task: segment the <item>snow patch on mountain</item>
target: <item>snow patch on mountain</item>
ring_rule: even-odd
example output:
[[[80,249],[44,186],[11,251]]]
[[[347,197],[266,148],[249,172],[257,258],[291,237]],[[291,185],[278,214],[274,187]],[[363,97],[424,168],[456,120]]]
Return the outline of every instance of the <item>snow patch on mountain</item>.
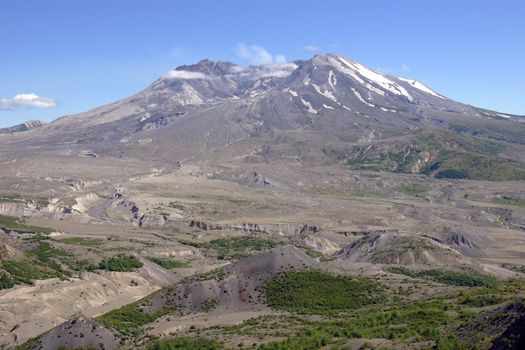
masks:
[[[403,81],[409,83],[412,87],[429,94],[442,99],[446,99],[444,97],[438,94],[423,84],[415,80],[408,79],[399,77],[398,79]]]
[[[358,91],[353,88],[351,88],[351,89],[355,95],[359,100],[365,104],[366,104],[371,107],[375,107],[375,105],[371,103],[370,103],[364,99]]]
[[[397,111],[393,109],[389,109],[384,107],[380,107],[380,109],[386,112],[396,113]]]
[[[315,84],[312,84],[312,85],[316,91],[316,92],[325,97],[335,102],[338,102],[334,95],[333,96],[332,92],[327,89],[323,89],[319,86]]]
[[[407,90],[400,85],[380,74],[373,71],[358,63],[352,62],[342,57],[338,57],[341,62],[342,62],[352,70],[356,72],[363,77],[378,85],[382,88],[394,94],[406,97],[409,101],[413,101],[413,97],[409,94]],[[362,84],[366,86],[363,82]]]
[[[314,109],[309,101],[307,101],[301,97],[300,96],[301,101],[305,107],[306,107],[308,112],[314,114],[318,114],[318,111]]]
[[[328,82],[331,87],[335,89],[335,87],[337,84],[337,78],[331,69],[329,72]]]

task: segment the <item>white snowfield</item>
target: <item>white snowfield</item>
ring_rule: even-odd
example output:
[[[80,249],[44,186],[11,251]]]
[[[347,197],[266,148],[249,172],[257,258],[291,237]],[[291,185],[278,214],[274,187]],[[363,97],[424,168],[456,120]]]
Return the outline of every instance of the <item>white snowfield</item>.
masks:
[[[305,107],[306,107],[308,112],[312,114],[318,114],[318,111],[314,109],[309,101],[307,101],[302,97],[300,97],[301,101]]]
[[[297,97],[298,97],[298,93],[290,89],[288,91],[292,96]]]
[[[328,55],[327,61],[333,66],[351,78],[367,88],[367,89],[372,91],[382,96],[386,95],[384,91],[374,86],[369,82],[366,81],[350,67],[342,63],[341,58],[336,59]],[[338,81],[336,80],[330,79],[331,84],[335,85]],[[333,78],[337,78],[334,73]]]
[[[409,94],[407,90],[400,85],[384,76],[369,69],[358,63],[352,62],[342,57],[338,57],[340,61],[352,70],[356,72],[363,77],[378,85],[385,90],[397,95],[405,96],[409,101],[413,101],[413,97]],[[368,85],[362,83],[365,87]]]
[[[439,98],[444,99],[446,99],[444,97],[438,94],[432,90],[428,87],[421,83],[415,80],[408,79],[404,78],[398,77],[398,79],[404,81],[408,83],[413,87],[424,92],[432,95]]]
[[[332,93],[331,91],[327,89],[323,89],[323,88],[315,84],[312,84],[317,93],[335,102],[338,102],[336,98]]]
[[[365,104],[366,104],[371,107],[375,107],[375,105],[371,103],[368,102],[364,99],[363,98],[358,91],[353,88],[351,88],[351,89],[355,95],[359,100]]]

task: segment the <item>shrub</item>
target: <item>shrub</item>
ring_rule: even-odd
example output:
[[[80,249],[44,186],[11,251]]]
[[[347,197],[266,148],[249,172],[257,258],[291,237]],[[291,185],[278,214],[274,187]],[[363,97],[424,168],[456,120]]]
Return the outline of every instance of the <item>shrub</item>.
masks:
[[[398,187],[397,189],[398,191],[411,196],[420,197],[424,196],[428,191],[428,188],[424,186],[417,184],[412,184],[408,185],[403,185]]]
[[[153,341],[149,349],[152,350],[219,350],[224,349],[222,345],[215,341],[201,338],[193,338],[183,337],[185,338],[166,339]]]
[[[494,277],[472,273],[467,273],[439,270],[435,269],[415,271],[402,267],[391,267],[386,269],[388,272],[405,275],[410,277],[417,278],[429,279],[439,283],[457,286],[476,287],[486,287],[493,286],[497,281]]]
[[[14,231],[22,233],[41,233],[48,234],[52,232],[53,230],[49,228],[45,228],[43,227],[26,225],[23,220],[17,218],[12,216],[0,215],[0,228]]]
[[[87,246],[92,247],[96,247],[100,246],[104,244],[103,240],[99,238],[95,238],[75,237],[68,237],[66,238],[62,238],[58,240],[57,241],[61,243],[75,245]]]
[[[171,310],[166,308],[154,313],[147,313],[142,310],[140,306],[140,301],[129,304],[105,314],[96,319],[108,328],[114,329],[125,335],[138,335],[138,329],[142,326],[151,322],[169,313]]]
[[[182,261],[168,258],[154,257],[148,257],[148,261],[149,260],[159,265],[164,268],[169,269],[174,269],[188,267],[189,263],[185,261]]]
[[[268,303],[271,307],[301,313],[314,313],[321,314],[357,308],[375,303],[382,299],[382,292],[380,286],[370,279],[336,275],[316,270],[307,270],[305,271],[287,271],[266,284],[263,289]]]
[[[143,266],[143,263],[134,256],[118,255],[113,257],[105,259],[100,263],[99,268],[104,269],[109,271],[126,272],[130,272],[135,270]]]
[[[243,236],[245,237],[226,238],[213,240],[207,243],[201,243],[183,242],[186,244],[200,248],[215,250],[218,259],[239,259],[248,256],[250,251],[260,251],[266,249],[270,249],[276,247],[277,243],[273,241],[250,236]]]
[[[5,289],[12,288],[15,284],[12,278],[6,274],[4,273],[0,273],[0,290]]]

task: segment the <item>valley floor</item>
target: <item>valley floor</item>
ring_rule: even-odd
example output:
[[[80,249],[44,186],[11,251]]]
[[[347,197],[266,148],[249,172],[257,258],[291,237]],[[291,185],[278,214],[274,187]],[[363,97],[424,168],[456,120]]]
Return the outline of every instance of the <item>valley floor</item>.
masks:
[[[407,175],[311,169],[277,175],[278,169],[264,170],[265,183],[257,182],[263,172],[259,169],[243,172],[247,177],[233,176],[226,171],[212,176],[198,166],[184,167],[177,171],[159,176],[140,176],[114,186],[84,181],[84,185],[55,198],[25,194],[0,195],[0,337],[1,348],[36,349],[76,348],[93,346],[152,349],[166,349],[179,343],[187,349],[198,348],[199,341],[211,348],[308,349],[414,348],[460,348],[474,342],[480,348],[490,348],[518,326],[522,316],[520,306],[525,294],[525,210],[521,182],[488,182],[439,180]],[[43,187],[60,189],[61,179],[47,179]],[[483,318],[499,319],[497,328],[478,324]],[[514,310],[513,317],[501,319],[508,309]],[[331,285],[341,285],[339,289],[323,289]],[[316,279],[330,282],[316,285]]]

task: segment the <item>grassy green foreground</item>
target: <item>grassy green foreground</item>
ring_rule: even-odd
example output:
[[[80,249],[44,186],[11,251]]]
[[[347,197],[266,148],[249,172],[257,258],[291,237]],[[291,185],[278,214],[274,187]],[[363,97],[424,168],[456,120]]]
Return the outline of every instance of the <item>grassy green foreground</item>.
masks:
[[[489,287],[494,285],[498,282],[494,277],[472,273],[457,272],[433,269],[427,270],[415,271],[402,267],[391,267],[386,269],[388,272],[405,275],[410,277],[428,279],[439,283],[456,286],[479,287]]]
[[[77,245],[91,247],[99,247],[103,245],[104,245],[104,240],[99,238],[94,238],[74,237],[67,237],[65,238],[61,238],[56,240],[61,243],[73,245]]]
[[[371,279],[334,275],[316,270],[298,271],[286,271],[280,276],[266,284],[264,291],[269,306],[279,309],[301,313],[316,314],[322,314],[357,308],[377,303],[382,299],[382,287]]]
[[[143,266],[142,262],[135,257],[121,254],[105,259],[97,266],[86,260],[80,260],[76,258],[74,254],[60,248],[54,246],[55,241],[46,236],[36,235],[37,236],[23,239],[33,248],[24,252],[20,252],[21,255],[15,258],[8,258],[0,255],[0,290],[14,287],[15,285],[32,284],[34,280],[43,280],[53,278],[67,279],[82,271],[94,271],[98,268],[110,271],[133,271]],[[92,244],[90,240],[89,247]]]
[[[410,297],[410,293],[418,293],[417,281],[412,292],[391,287],[369,278],[338,275],[320,270],[288,270],[262,285],[261,291],[265,297],[268,305],[281,313],[249,319],[238,325],[201,328],[192,327],[165,339],[145,339],[143,329],[165,316],[181,317],[182,310],[168,307],[152,313],[145,312],[144,306],[149,305],[149,297],[110,312],[97,318],[104,326],[117,332],[125,345],[133,347],[138,340],[150,350],[193,349],[231,349],[232,339],[237,339],[234,348],[268,350],[318,350],[345,349],[351,339],[375,340],[382,339],[383,345],[364,347],[372,349],[377,349],[406,346],[417,343],[423,348],[443,350],[483,348],[480,344],[490,344],[490,334],[477,334],[475,339],[461,339],[454,336],[456,328],[472,321],[484,308],[518,300],[525,297],[525,280],[497,280],[492,277],[468,273],[432,270],[413,271],[403,268],[391,267],[392,272],[420,279],[422,284],[427,279],[446,287],[448,292],[417,300]]]
[[[186,261],[183,261],[169,258],[159,257],[148,257],[148,261],[149,260],[155,263],[164,268],[169,269],[175,269],[189,267],[190,263]]]
[[[192,338],[185,337],[181,338],[169,339],[158,340],[154,341],[152,345],[150,345],[149,350],[220,350],[225,348],[221,344],[215,341],[206,339],[198,338]]]
[[[37,233],[48,234],[54,230],[50,228],[28,225],[26,225],[24,221],[18,218],[4,215],[0,215],[0,229],[15,231],[21,233]]]
[[[164,315],[168,314],[171,310],[166,309],[159,312],[149,314],[144,312],[140,307],[142,301],[138,301],[131,304],[126,305],[118,309],[112,311],[97,318],[98,321],[102,323],[105,327],[119,331],[123,336],[138,336],[140,327],[149,323]]]
[[[33,280],[40,280],[59,277],[60,278],[66,278],[70,275],[64,269],[59,261],[60,258],[65,262],[70,261],[70,257],[68,253],[62,250],[53,248],[45,239],[36,238],[34,241],[35,247],[32,251],[26,252],[22,258],[17,260],[5,259],[0,259],[0,285],[0,289],[6,289],[21,284],[31,284]]]

